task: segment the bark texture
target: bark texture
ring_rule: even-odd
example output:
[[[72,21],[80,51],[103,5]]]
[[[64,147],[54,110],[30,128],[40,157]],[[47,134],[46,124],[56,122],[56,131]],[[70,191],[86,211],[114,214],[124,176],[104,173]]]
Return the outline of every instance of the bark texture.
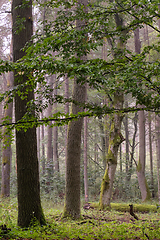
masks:
[[[157,114],[155,119],[156,121],[155,127],[156,137],[156,147],[157,163],[157,171],[158,187],[158,201],[160,205],[160,118]]]
[[[18,225],[22,227],[27,227],[31,224],[36,220],[41,224],[45,224],[45,219],[42,210],[40,198],[39,171],[37,153],[37,145],[36,128],[29,128],[26,132],[22,130],[16,131],[16,146],[17,168],[18,194]],[[28,1],[24,6],[24,0],[13,0],[12,5],[12,15],[13,25],[12,29],[13,47],[13,61],[15,62],[19,59],[24,56],[25,52],[22,50],[27,42],[30,41],[31,37],[33,33],[32,10],[32,0]],[[16,122],[22,118],[26,112],[27,102],[30,100],[34,99],[34,92],[32,91],[25,93],[26,88],[20,89],[25,95],[26,97],[23,101],[17,93],[15,100],[15,118]],[[19,74],[15,72],[14,75],[14,84],[17,85],[21,83],[25,83],[27,80],[27,76],[24,74]],[[21,30],[20,29],[17,22],[18,18],[19,21],[23,19],[23,26]]]
[[[145,150],[146,152],[145,141],[145,120],[144,111],[140,111],[139,114],[139,159],[137,167],[137,173],[138,181],[141,193],[142,201],[145,201],[150,199],[150,194],[148,186],[146,181],[145,174],[145,161],[146,155]]]
[[[66,185],[64,213],[63,216],[66,217],[70,217],[73,219],[79,219],[81,214],[80,211],[80,168],[81,146],[81,134],[83,123],[83,118],[81,118],[76,121],[71,121],[68,126],[67,145],[66,169]],[[86,86],[85,84],[81,85],[81,78],[77,79],[75,77],[74,81],[73,94],[73,100],[79,103],[84,103],[86,98]],[[71,110],[73,114],[77,114],[78,112],[82,112],[84,109],[78,105],[73,103],[71,109]],[[84,26],[85,26],[86,22],[87,21],[77,20],[76,23],[76,28],[81,31]],[[87,11],[87,1],[85,0],[78,0],[78,4],[77,7],[85,6],[84,7],[84,11]],[[85,55],[80,58],[84,61],[87,60],[87,56]],[[85,41],[85,37],[84,35],[84,39]]]
[[[3,140],[5,141],[3,142],[7,141],[7,145],[5,147],[3,143],[2,158],[2,172],[1,193],[1,197],[9,197],[10,195],[10,172],[11,158],[12,154],[11,145],[9,142],[10,135],[5,135]],[[10,103],[9,103],[7,108],[5,110],[4,117],[8,116],[9,117],[9,121],[12,122],[13,104],[13,102],[12,102]],[[12,86],[13,88],[13,72],[12,72],[8,74],[7,87],[8,91]],[[5,132],[5,127],[4,129],[4,134]],[[8,137],[8,141],[7,139]]]
[[[68,128],[67,152],[66,171],[66,195],[64,213],[64,217],[69,217],[69,216],[74,219],[76,219],[80,218],[80,166],[81,144],[81,133],[83,122],[83,118],[79,119],[80,120],[70,122]],[[76,80],[74,82],[74,86],[73,99],[79,102],[83,102],[85,101],[86,89],[85,85],[78,84]],[[77,105],[73,104],[72,105],[72,113],[74,114],[78,114],[76,113],[80,112],[84,110]]]
[[[145,201],[150,199],[150,193],[149,189],[145,176],[145,161],[146,155],[145,138],[145,118],[144,111],[140,111],[138,117],[139,115],[139,159],[137,167],[137,173],[138,181],[141,193],[142,201]],[[134,32],[135,48],[135,52],[139,54],[140,52],[141,46],[139,34],[139,28],[137,28]]]
[[[53,128],[53,158],[55,169],[56,172],[60,172],[59,166],[58,151],[58,128],[59,127],[55,126]],[[56,79],[55,77],[54,90],[54,94],[55,98],[58,92],[57,91],[57,84]],[[54,113],[57,113],[57,104],[55,101],[53,105]]]
[[[109,139],[109,147],[107,155],[107,164],[104,176],[101,184],[100,203],[100,208],[103,209],[107,207],[110,207],[110,203],[112,194],[113,182],[117,165],[117,158],[119,145],[124,141],[124,139],[121,133],[121,125],[123,117],[123,115],[119,114],[114,114],[112,118],[111,126],[110,130]],[[114,100],[114,107],[117,109],[122,109],[124,100],[123,97],[123,93],[121,93],[121,91],[115,93]]]
[[[102,180],[101,186],[100,199],[100,208],[103,209],[107,207],[110,207],[111,195],[112,197],[113,182],[117,165],[117,161],[118,149],[120,145],[124,140],[124,139],[121,133],[121,125],[123,117],[123,115],[121,114],[113,114],[111,121],[111,125],[109,135],[109,146],[107,156],[107,164],[104,176]],[[115,107],[115,109],[123,109],[124,97],[123,93],[121,89],[119,89],[114,93],[113,100],[113,107]],[[125,32],[121,32],[124,37],[124,38],[119,37],[118,41],[117,42],[117,48],[119,52],[123,52],[123,48],[125,43]],[[123,25],[123,19],[120,15],[120,14],[116,13],[115,16],[115,22],[117,27],[122,27]],[[119,54],[117,54],[112,48],[113,55],[114,58],[121,57]],[[109,38],[109,42],[112,42],[111,38],[110,40]],[[111,44],[111,48],[114,45],[112,44]]]
[[[87,151],[87,132],[88,134],[87,127],[88,129],[87,125],[88,119],[86,116],[84,119],[84,182],[85,198],[85,202],[88,202],[89,201],[88,190],[88,172],[87,168],[88,166]]]

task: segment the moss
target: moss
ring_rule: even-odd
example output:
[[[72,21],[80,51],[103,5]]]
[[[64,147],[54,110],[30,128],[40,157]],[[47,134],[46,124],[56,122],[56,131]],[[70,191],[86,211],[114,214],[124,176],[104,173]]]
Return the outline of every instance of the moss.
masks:
[[[142,166],[139,159],[138,164],[136,170],[137,168],[137,172],[140,172],[141,168],[142,170]]]
[[[146,202],[150,200],[151,199],[151,195],[149,187],[146,179],[145,178],[145,182],[147,193],[146,199],[142,202]]]
[[[5,157],[5,155],[2,159],[2,164],[5,165],[8,163],[9,163],[9,161],[8,157]]]
[[[114,155],[109,146],[107,157],[106,156],[107,161],[112,163],[113,164],[117,164],[117,160]]]
[[[141,213],[148,212],[157,212],[158,210],[157,211],[157,207],[156,205],[146,204],[147,203],[139,204],[134,204],[133,202],[134,212],[143,212]],[[111,206],[110,204],[111,209],[116,211],[123,212],[129,212],[129,203],[111,203]],[[96,202],[92,203],[91,202],[91,206],[97,209],[100,207],[100,204]],[[107,207],[103,209],[107,210],[110,208]]]
[[[103,202],[103,198],[105,191],[107,191],[109,188],[109,182],[110,182],[108,174],[108,169],[106,168],[104,176],[102,181],[100,195],[100,199],[99,206],[100,204],[100,209],[103,209],[107,207],[108,206],[105,206]]]

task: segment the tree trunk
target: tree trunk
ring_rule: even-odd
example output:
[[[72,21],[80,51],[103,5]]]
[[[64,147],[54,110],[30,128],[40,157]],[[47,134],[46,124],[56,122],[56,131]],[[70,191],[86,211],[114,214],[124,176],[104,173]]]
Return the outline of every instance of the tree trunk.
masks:
[[[136,112],[133,120],[134,126],[134,133],[132,139],[133,139],[131,149],[131,153],[129,167],[128,177],[128,181],[130,181],[131,177],[133,163],[135,150],[136,145],[135,144],[136,140],[137,128],[138,117],[138,113]],[[135,161],[136,165],[137,167],[137,164]]]
[[[126,155],[125,159],[126,161],[125,160],[126,164],[126,181],[128,182],[129,166],[129,137],[128,122],[128,115],[126,114],[124,119],[125,135],[126,151]],[[128,108],[128,102],[126,101],[128,101],[126,98],[125,103],[125,108]]]
[[[18,195],[18,225],[22,227],[27,227],[31,224],[36,220],[41,224],[45,224],[45,220],[42,209],[41,205],[40,196],[39,171],[37,153],[37,146],[36,127],[33,128],[29,128],[26,132],[22,130],[16,130],[16,146],[17,168]],[[22,50],[27,42],[30,41],[31,37],[33,33],[32,10],[32,1],[27,2],[27,6],[21,7],[25,2],[22,0],[13,0],[12,5],[12,17],[13,25],[12,29],[13,47],[13,62],[15,62],[24,56],[25,52]],[[20,90],[25,94],[26,98],[22,100],[18,94],[15,97],[15,122],[19,121],[24,115],[26,112],[27,102],[34,99],[34,91],[25,92],[25,88]],[[20,75],[16,71],[14,74],[14,84],[17,85],[20,83],[25,83],[27,80],[27,76],[24,75],[26,74]],[[22,18],[25,19],[24,24],[24,28],[21,30],[18,29],[17,20]]]
[[[67,144],[67,148],[66,171],[66,179],[65,204],[63,217],[70,217],[73,219],[79,219],[80,217],[80,168],[81,146],[81,134],[83,123],[83,118],[81,118],[76,121],[71,121],[68,126]],[[73,100],[80,103],[84,103],[86,98],[86,84],[81,84],[81,78],[77,79],[75,77],[74,81],[73,94]],[[76,114],[83,111],[83,108],[76,104],[72,103],[72,108],[71,113]],[[82,20],[84,21],[78,19],[76,22],[76,29],[82,31],[82,27],[83,29],[87,21]],[[78,0],[78,8],[81,4],[84,6],[84,10],[86,13],[87,9],[87,1],[85,0]],[[84,61],[88,60],[86,55],[85,55],[80,58]],[[76,81],[78,80],[80,81],[79,83]]]
[[[87,127],[88,128],[87,124],[88,126],[87,122],[88,124],[88,119],[86,116],[84,119],[84,181],[85,197],[85,202],[88,202],[89,201],[88,190],[88,176],[87,165],[88,167],[87,161],[88,163],[87,158],[87,136],[88,132],[87,129],[88,131]]]
[[[101,143],[102,155],[103,165],[105,170],[106,166],[106,161],[107,163],[106,158],[106,150],[107,148],[105,138],[104,121],[103,123],[102,118],[99,118],[99,124],[101,136]]]
[[[121,125],[123,117],[123,115],[121,114],[114,114],[112,118],[111,126],[109,136],[109,147],[107,157],[107,166],[103,178],[101,186],[100,201],[100,208],[103,209],[107,207],[110,207],[111,195],[112,194],[113,182],[117,165],[117,158],[119,145],[123,142],[124,139],[121,133]],[[124,100],[123,97],[123,93],[117,91],[114,95],[114,102],[113,106],[117,109],[122,109]]]
[[[111,121],[111,125],[109,135],[109,146],[107,156],[107,164],[105,172],[102,181],[101,185],[100,200],[100,208],[103,209],[107,207],[110,207],[110,204],[113,186],[113,182],[117,165],[117,161],[118,151],[120,145],[124,140],[124,139],[121,133],[121,124],[123,119],[123,115],[119,113],[117,114],[113,114]],[[113,100],[113,107],[116,109],[121,109],[123,108],[124,98],[123,92],[119,89],[114,93]],[[117,27],[122,27],[123,25],[123,20],[120,14],[116,13],[115,16],[115,22]],[[117,47],[120,51],[120,53],[123,49],[125,41],[125,33],[121,33],[124,35],[124,40],[123,38],[119,38],[117,42]],[[117,57],[112,48],[113,56],[113,57]],[[122,56],[117,56],[120,57]]]
[[[53,157],[55,169],[56,173],[57,172],[61,171],[59,170],[59,166],[58,151],[58,127],[56,126],[54,127],[53,128]],[[57,84],[55,81],[54,86],[54,94],[56,97],[57,93]],[[54,113],[57,113],[57,104],[56,101],[53,105]]]
[[[67,76],[65,78],[65,98],[68,99],[69,99],[69,80]],[[65,160],[66,162],[67,154],[67,134],[68,126],[66,123],[65,128]],[[66,102],[65,105],[65,114],[69,114],[69,102]]]
[[[137,175],[140,189],[142,198],[142,201],[145,201],[150,199],[150,194],[148,186],[146,181],[145,174],[145,157],[146,159],[145,152],[146,151],[145,144],[145,120],[144,111],[140,111],[139,114],[139,159],[137,167]]]
[[[51,126],[52,123],[50,123],[47,128],[47,133],[48,137],[47,142],[47,172],[48,178],[47,182],[48,186],[50,185],[52,180],[54,168],[53,167],[53,145],[52,141],[53,137],[53,128]],[[52,111],[53,107],[51,103],[49,103],[48,105],[47,114],[49,118],[52,114]],[[49,81],[49,85],[52,90],[53,87],[53,76],[51,76]]]
[[[7,141],[7,142],[4,146],[3,144],[2,157],[2,172],[1,193],[1,197],[9,197],[10,195],[10,177],[11,159],[11,143],[9,143],[9,138],[8,140],[6,139],[11,137],[9,135],[5,135],[7,136],[4,136],[3,142]],[[10,103],[9,103],[7,108],[5,110],[4,117],[8,116],[9,117],[9,121],[12,122],[13,104],[13,102],[12,102]],[[13,80],[14,82],[13,72],[10,72],[8,75],[7,87],[8,89],[13,87]],[[4,134],[6,129],[4,127]]]
[[[80,218],[80,167],[81,145],[81,133],[83,122],[83,118],[76,120],[69,123],[68,128],[67,148],[67,152],[66,173],[66,197],[64,213],[64,217],[67,216],[71,216],[71,218],[76,219]],[[73,99],[81,103],[86,101],[85,100],[86,91],[86,87],[87,86],[79,84],[75,79],[74,84],[74,86]],[[78,106],[74,104],[72,104],[72,113],[75,114],[84,110]]]
[[[41,140],[42,154],[42,170],[43,176],[45,173],[45,164],[46,166],[45,159],[45,151],[44,136],[44,125],[42,125],[41,128]],[[41,116],[43,120],[43,111],[41,115]]]
[[[155,120],[155,124],[156,140],[156,147],[157,163],[157,171],[158,187],[158,201],[160,205],[160,118],[157,114]]]
[[[152,198],[156,197],[155,196],[154,185],[153,168],[153,157],[152,142],[152,135],[151,120],[151,115],[152,114],[148,113],[148,120],[149,136],[149,145],[150,161],[150,171],[151,179],[150,177],[151,181],[151,186]]]
[[[140,189],[142,198],[142,201],[145,201],[150,199],[150,193],[147,182],[145,176],[145,160],[146,156],[145,141],[145,118],[144,111],[140,111],[139,114],[139,159],[137,167],[137,175]],[[135,48],[135,52],[139,54],[140,53],[141,45],[139,35],[139,28],[137,28],[134,32]]]

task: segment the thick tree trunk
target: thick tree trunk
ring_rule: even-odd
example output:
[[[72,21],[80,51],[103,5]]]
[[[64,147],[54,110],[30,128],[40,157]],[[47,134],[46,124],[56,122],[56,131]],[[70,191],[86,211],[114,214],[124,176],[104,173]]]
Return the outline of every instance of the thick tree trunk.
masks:
[[[64,217],[69,216],[74,219],[76,219],[80,218],[80,167],[81,145],[81,133],[83,122],[83,118],[70,122],[68,126],[67,152],[66,171],[66,195],[64,213]],[[78,84],[76,80],[74,82],[74,86],[73,99],[81,103],[85,102],[86,90],[86,86],[84,85]],[[80,112],[84,110],[77,105],[73,104],[72,105],[72,113],[74,114],[78,114],[76,113]]]
[[[22,227],[27,227],[35,221],[35,220],[42,224],[45,224],[45,219],[42,210],[40,198],[39,170],[38,164],[37,151],[37,146],[36,127],[32,128],[29,128],[26,132],[22,130],[16,131],[16,146],[17,168],[18,195],[18,225]],[[22,50],[27,42],[30,41],[31,37],[33,33],[32,10],[32,1],[27,2],[27,6],[23,6],[24,2],[23,0],[13,0],[12,5],[12,15],[13,25],[12,29],[13,45],[13,61],[15,62],[19,59],[24,56],[25,52]],[[15,118],[16,122],[22,118],[26,112],[27,102],[34,99],[34,92],[30,91],[26,94],[25,92],[25,88],[20,90],[26,95],[26,99],[22,100],[17,94],[15,98]],[[24,75],[18,75],[15,71],[14,78],[14,84],[17,85],[20,83],[24,83],[27,81],[27,77]],[[25,19],[24,24],[24,28],[21,30],[18,29],[17,20],[22,18]]]
[[[67,148],[66,171],[66,184],[64,213],[63,216],[66,217],[70,217],[73,219],[79,219],[80,217],[80,168],[81,146],[81,134],[83,123],[83,118],[81,118],[76,121],[71,121],[68,126],[67,144]],[[75,102],[84,103],[86,98],[86,84],[81,84],[81,83],[81,79],[74,79],[73,95],[73,99]],[[83,108],[76,104],[72,103],[72,108],[71,113],[76,114],[83,111]],[[76,28],[81,31],[84,27],[86,23],[86,21],[78,20],[76,22]],[[87,1],[85,0],[78,0],[78,7],[82,5],[85,6],[84,9],[85,13],[87,10]],[[85,55],[80,58],[84,61],[88,60],[86,55]],[[80,81],[78,84],[77,80],[79,80]]]
[[[103,178],[101,186],[100,201],[100,208],[103,209],[107,207],[110,207],[111,195],[112,194],[113,182],[117,165],[117,158],[119,145],[123,142],[124,139],[121,133],[121,125],[123,117],[123,115],[119,114],[114,114],[112,118],[111,126],[109,136],[109,147],[107,157],[107,166]],[[114,98],[114,105],[115,109],[122,109],[124,98],[123,100],[123,95],[120,91],[115,93]]]

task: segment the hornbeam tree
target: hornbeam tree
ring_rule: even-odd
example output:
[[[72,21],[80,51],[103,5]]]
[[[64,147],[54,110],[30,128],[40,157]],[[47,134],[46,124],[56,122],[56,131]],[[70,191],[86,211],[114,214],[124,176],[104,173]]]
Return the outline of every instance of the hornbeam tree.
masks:
[[[45,224],[45,220],[41,206],[40,195],[39,172],[37,153],[37,147],[36,128],[34,127],[25,131],[22,129],[16,131],[16,148],[17,170],[18,192],[18,225],[22,227],[27,227],[36,220],[41,224]],[[33,33],[32,6],[32,1],[30,0],[25,1],[21,0],[13,0],[12,5],[12,18],[13,24],[12,28],[13,48],[13,62],[16,62],[26,54],[23,50],[26,43],[31,40],[31,37]],[[16,122],[22,119],[25,114],[27,110],[27,104],[30,100],[34,99],[34,90],[32,89],[27,92],[24,86],[21,90],[22,91],[17,91],[15,98],[15,118]],[[19,84],[24,85],[28,79],[26,75],[21,72],[14,71],[14,84],[16,88]],[[30,114],[34,114],[34,112]]]

